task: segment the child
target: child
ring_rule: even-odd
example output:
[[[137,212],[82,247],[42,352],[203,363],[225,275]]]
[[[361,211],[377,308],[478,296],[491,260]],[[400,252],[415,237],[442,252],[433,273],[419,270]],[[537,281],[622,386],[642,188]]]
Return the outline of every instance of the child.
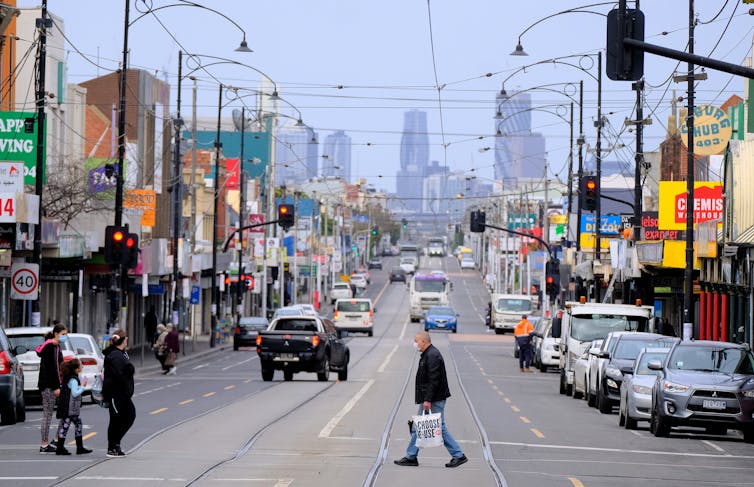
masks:
[[[82,434],[82,422],[80,418],[80,413],[84,388],[79,379],[79,375],[83,369],[79,359],[74,358],[62,365],[62,385],[58,403],[57,418],[61,419],[58,435],[59,439],[57,443],[56,455],[70,455],[70,452],[64,447],[66,435],[71,423],[75,424],[76,455],[92,453],[92,450],[84,448]]]

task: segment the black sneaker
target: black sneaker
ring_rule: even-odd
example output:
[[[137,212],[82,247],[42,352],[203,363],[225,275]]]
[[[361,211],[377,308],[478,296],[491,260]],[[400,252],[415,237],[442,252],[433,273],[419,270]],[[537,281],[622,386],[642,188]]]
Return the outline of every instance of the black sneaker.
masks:
[[[450,461],[444,465],[449,468],[454,468],[459,466],[467,462],[468,458],[463,454],[459,457],[453,457]]]
[[[107,457],[114,458],[125,457],[126,455],[120,448],[116,448],[114,449],[108,450],[106,454]]]
[[[55,453],[56,451],[56,447],[51,444],[46,445],[48,446],[40,446],[40,453]]]
[[[402,458],[394,461],[395,464],[401,466],[417,466],[419,465],[418,460],[417,458],[412,458],[404,457]]]

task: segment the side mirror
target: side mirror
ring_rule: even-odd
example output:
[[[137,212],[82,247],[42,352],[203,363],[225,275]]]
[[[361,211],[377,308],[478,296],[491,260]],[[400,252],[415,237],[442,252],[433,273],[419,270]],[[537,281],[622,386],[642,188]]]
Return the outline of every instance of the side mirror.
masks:
[[[627,375],[625,374],[632,375],[633,373],[633,367],[627,366],[625,367],[621,367],[620,370],[623,373],[621,374]]]
[[[663,369],[662,362],[658,360],[650,360],[648,363],[648,369],[657,371],[661,371]]]
[[[558,317],[559,318],[553,318],[552,321],[552,330],[551,334],[553,338],[561,338],[562,328],[562,318]]]
[[[603,352],[598,352],[594,354],[599,358],[605,359],[609,359],[610,358],[610,354],[608,352],[602,351]]]

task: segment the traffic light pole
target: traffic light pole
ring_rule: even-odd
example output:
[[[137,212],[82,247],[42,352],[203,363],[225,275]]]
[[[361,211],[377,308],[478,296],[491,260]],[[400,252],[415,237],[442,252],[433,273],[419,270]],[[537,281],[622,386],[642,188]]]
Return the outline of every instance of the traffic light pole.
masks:
[[[551,260],[555,260],[556,258],[551,249],[548,243],[543,239],[533,235],[525,233],[494,225],[486,223],[484,223],[484,226],[487,227],[502,231],[521,236],[531,238],[537,241],[545,247]]]

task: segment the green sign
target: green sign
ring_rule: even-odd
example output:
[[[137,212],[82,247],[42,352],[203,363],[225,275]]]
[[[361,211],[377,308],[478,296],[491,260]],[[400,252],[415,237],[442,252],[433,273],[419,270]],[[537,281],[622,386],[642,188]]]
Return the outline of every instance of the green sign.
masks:
[[[0,161],[15,162],[20,162],[24,164],[24,183],[28,185],[34,185],[36,179],[37,139],[37,119],[35,113],[27,112],[0,112]],[[42,158],[43,162],[45,155],[43,152]]]

